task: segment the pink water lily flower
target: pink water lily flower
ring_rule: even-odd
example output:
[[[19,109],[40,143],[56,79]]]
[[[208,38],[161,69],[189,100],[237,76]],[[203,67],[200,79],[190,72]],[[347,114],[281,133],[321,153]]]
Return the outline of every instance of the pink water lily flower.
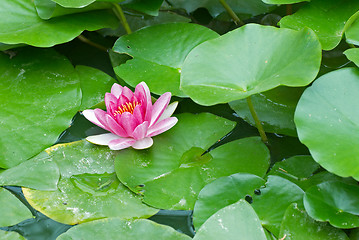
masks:
[[[151,147],[153,143],[152,137],[164,132],[173,127],[179,120],[175,117],[171,117],[177,106],[178,102],[175,102],[169,105],[171,93],[167,92],[160,96],[156,102],[152,105],[150,92],[148,87],[145,82],[141,82],[136,87],[134,93],[128,88],[115,83],[111,89],[111,93],[105,93],[106,112],[100,109],[88,110],[84,110],[83,114],[88,120],[106,130],[111,132],[99,135],[91,136],[85,138],[90,142],[99,145],[108,145],[111,150],[118,150],[130,147],[137,149],[143,149]]]

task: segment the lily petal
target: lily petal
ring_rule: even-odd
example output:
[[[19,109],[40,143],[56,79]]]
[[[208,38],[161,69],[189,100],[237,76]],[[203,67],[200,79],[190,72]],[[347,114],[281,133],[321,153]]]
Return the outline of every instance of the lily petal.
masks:
[[[168,105],[168,106],[164,111],[160,117],[157,121],[158,122],[162,121],[164,119],[171,117],[174,112],[176,109],[178,105],[178,101],[176,101],[172,103]]]
[[[117,103],[117,99],[114,95],[110,93],[106,93],[105,96],[105,103],[107,111],[108,112],[112,114],[114,114],[115,109],[116,111]]]
[[[142,109],[140,105],[137,105],[134,109],[133,113],[134,117],[139,121],[137,122],[143,122],[143,116]]]
[[[105,128],[98,120],[95,115],[94,110],[90,109],[86,110],[85,109],[82,113],[85,118],[98,126],[102,128]]]
[[[86,140],[94,144],[101,145],[108,145],[110,141],[117,139],[121,138],[120,137],[112,133],[107,133],[103,134],[97,135],[87,137]]]
[[[156,123],[156,124],[149,128],[147,132],[147,137],[150,137],[155,136],[166,131],[174,126],[178,121],[179,120],[175,117],[169,117],[171,118],[167,118],[161,121]]]
[[[147,121],[144,122],[136,127],[133,132],[133,138],[137,140],[141,140],[141,139],[145,138],[145,137],[147,133],[148,127],[149,125]]]
[[[157,121],[161,115],[167,107],[171,98],[171,94],[170,92],[166,92],[160,96],[154,104],[152,109],[150,126],[157,122]]]
[[[111,132],[121,137],[127,137],[129,136],[125,130],[124,130],[122,126],[117,123],[111,116],[107,115],[106,114],[106,119],[108,127],[109,127]]]
[[[135,142],[132,146],[134,149],[145,149],[151,147],[153,144],[153,139],[149,137],[145,137],[147,138],[144,138]]]
[[[121,95],[123,87],[120,85],[116,83],[114,83],[111,89],[111,93],[117,98],[119,98],[120,94]]]
[[[111,150],[119,150],[127,148],[133,145],[133,144],[137,141],[131,138],[118,138],[120,139],[115,139],[111,141],[110,141],[108,145]]]
[[[138,123],[134,116],[131,113],[127,112],[123,112],[125,113],[121,114],[121,118],[120,122],[123,128],[124,128],[128,135],[132,137],[133,136],[133,132],[136,127],[137,127]]]
[[[123,86],[122,95],[124,96],[129,100],[131,100],[134,94],[133,93],[129,88],[125,86],[124,88]]]
[[[150,91],[146,83],[144,82],[140,82],[136,87],[135,92],[135,96],[139,99],[143,99],[142,103],[145,107],[145,111],[144,120],[150,122],[152,109],[152,103]]]
[[[110,131],[110,129],[107,125],[106,116],[108,114],[104,111],[100,109],[94,109],[94,112],[95,116],[99,122],[103,125],[103,128],[109,131]]]

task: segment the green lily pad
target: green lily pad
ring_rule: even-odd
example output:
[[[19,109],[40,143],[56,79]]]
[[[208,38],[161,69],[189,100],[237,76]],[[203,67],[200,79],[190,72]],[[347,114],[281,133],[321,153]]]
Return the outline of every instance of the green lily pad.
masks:
[[[297,203],[301,203],[304,194],[303,190],[293,183],[285,179],[278,176],[270,175],[264,188],[260,189],[259,195],[252,195],[253,201],[252,206],[256,212],[263,226],[277,237],[278,237],[282,220],[286,210],[289,205],[295,202]]]
[[[0,210],[1,214],[0,219],[0,227],[2,227],[14,225],[20,222],[29,218],[32,218],[32,215],[29,209],[18,199],[11,193],[7,190],[2,188],[0,188]]]
[[[246,173],[237,173],[230,176],[223,177],[219,178],[205,186],[200,192],[197,200],[194,207],[193,219],[193,223],[194,227],[198,230],[201,225],[211,216],[219,210],[223,208],[236,202],[247,195],[252,195],[255,189],[259,188],[266,183],[262,178],[255,175]]]
[[[71,14],[84,12],[96,10],[103,9],[111,8],[111,5],[109,3],[97,2],[87,7],[79,8],[65,8],[55,3],[54,1],[50,0],[35,0],[34,2],[38,16],[41,18],[46,20],[55,17],[67,15]]]
[[[324,75],[317,79],[312,86],[306,89],[301,98],[298,104],[295,115],[295,121],[300,141],[308,147],[315,161],[317,162],[328,171],[343,177],[351,176],[359,181],[359,170],[358,166],[359,162],[359,135],[357,134],[359,130],[359,110],[356,103],[359,102],[359,70],[355,68],[344,68]]]
[[[126,19],[132,31],[136,31],[142,28],[155,25],[168,23],[179,22],[190,22],[191,20],[190,18],[183,16],[173,12],[162,11],[157,15],[159,16],[136,15],[126,15]],[[99,30],[100,33],[106,36],[118,36],[126,35],[127,33],[123,26],[118,26],[120,27],[114,30],[112,29],[105,29]]]
[[[114,68],[117,75],[133,87],[142,81],[145,81],[153,93],[162,94],[168,91],[176,96],[185,97],[186,95],[179,89],[181,69],[185,58],[192,49],[204,41],[218,37],[218,34],[209,29],[196,24],[182,23],[170,23],[152,26],[138,30],[132,34],[123,36],[118,39],[114,45],[113,50],[118,53],[124,53],[129,55],[134,58]]]
[[[308,2],[312,0],[261,0],[265,3],[270,4],[290,4],[297,3],[301,2],[308,1]]]
[[[153,0],[149,1],[145,0],[129,0],[125,2],[124,1],[123,5],[128,8],[147,14],[153,16],[158,16],[159,12],[159,10],[163,2],[163,0]]]
[[[113,28],[117,27],[118,21],[115,15],[109,10],[99,10],[56,17],[48,20],[41,19],[38,15],[32,0],[3,0],[1,9],[0,10],[0,22],[2,22],[0,33],[0,42],[8,44],[14,44],[23,43],[39,47],[49,47],[70,41],[80,34],[85,30],[92,31],[108,27]]]
[[[75,0],[77,1],[71,0],[50,0],[66,8],[83,8],[95,2],[121,2],[124,0]]]
[[[79,79],[70,61],[53,50],[49,50],[30,48],[23,48],[16,50],[16,56],[10,57],[2,52],[0,56],[0,94],[3,100],[0,103],[0,120],[0,137],[1,141],[0,148],[0,167],[5,168],[13,167],[37,154],[54,143],[62,131],[68,127],[80,104],[81,96]]]
[[[346,234],[341,230],[333,227],[326,223],[318,222],[312,219],[305,211],[298,208],[296,204],[291,204],[287,209],[284,216],[282,223],[279,237],[286,240],[308,239],[309,235],[311,240],[349,240]]]
[[[119,236],[121,239],[142,240],[164,239],[177,240],[190,240],[191,238],[184,234],[180,233],[176,231],[172,228],[168,226],[158,224],[149,220],[141,219],[130,221],[126,221],[122,219],[118,218],[107,218],[105,219],[97,220],[79,225],[72,228],[58,237],[57,240],[89,239],[119,239]]]
[[[352,185],[337,181],[330,181],[321,183],[308,189],[305,193],[304,198],[304,205],[306,210],[311,217],[318,221],[328,221],[332,226],[345,229],[354,228],[359,226],[359,187],[356,185]]]
[[[321,47],[314,33],[309,29],[297,31],[253,24],[248,24],[216,39],[207,41],[192,50],[186,59],[182,68],[181,83],[182,90],[187,94],[196,102],[202,105],[213,105],[219,103],[225,103],[236,100],[245,98],[254,94],[266,91],[281,85],[292,86],[304,86],[313,81],[319,70],[321,55]]]
[[[220,239],[237,240],[267,240],[264,230],[260,224],[258,217],[252,207],[244,200],[239,200],[238,202],[223,208],[216,213],[211,216],[201,227],[197,232],[193,240],[216,240]]]
[[[353,49],[349,49],[344,52],[344,53],[349,60],[353,62],[359,67],[359,48],[351,48]]]
[[[265,4],[260,0],[226,0],[227,4],[231,7],[233,11],[241,16],[245,16],[246,18],[269,12],[273,9],[273,6]],[[177,8],[181,8],[185,9],[189,14],[199,8],[207,8],[210,14],[214,17],[216,17],[222,13],[226,12],[225,8],[222,5],[219,0],[199,0],[195,1],[179,0],[169,0],[171,6]]]
[[[128,149],[121,151],[115,162],[116,173],[120,181],[136,193],[143,195],[143,201],[149,205],[164,209],[187,210],[193,209],[198,194],[205,185],[219,177],[226,176],[239,172],[247,172],[260,176],[264,175],[269,165],[269,152],[265,145],[256,137],[243,139],[225,144],[203,155],[204,151],[233,128],[234,123],[207,113],[202,113],[197,115],[189,114],[182,114],[177,116],[179,121],[171,130],[154,138],[154,145],[150,149],[139,151]]]
[[[110,92],[110,90],[113,84],[116,83],[116,80],[112,78],[112,77],[97,69],[85,66],[76,66],[76,70],[79,75],[81,86],[82,96],[82,100],[81,105],[79,109],[84,110],[92,107],[100,102],[104,101],[104,97],[106,92]]]
[[[339,43],[343,35],[346,22],[359,8],[359,2],[356,0],[348,0],[344,3],[336,0],[312,0],[311,2],[304,6],[298,11],[292,15],[285,16],[279,23],[282,28],[302,29],[304,27],[310,27],[317,34],[323,49],[324,50],[330,50],[336,47]]]
[[[59,169],[56,163],[54,163],[50,157],[46,153],[42,153],[37,156],[33,158],[3,172],[0,171],[0,186],[6,186],[4,185],[13,186],[21,186],[41,190],[56,190],[58,181],[60,177]]]
[[[96,146],[84,140],[76,142],[56,145],[47,150],[50,157],[60,168],[61,177],[57,185],[58,189],[54,191],[46,191],[34,190],[27,188],[23,188],[24,194],[31,206],[56,221],[67,224],[75,224],[108,217],[121,217],[122,219],[141,218],[150,217],[158,211],[143,204],[138,196],[135,195],[118,181],[114,172],[114,160],[117,154],[116,150],[111,152],[108,148]]]
[[[0,230],[0,239],[7,240],[24,240],[26,239],[19,234],[19,233],[11,231],[12,232],[6,231],[4,231]]]
[[[276,175],[285,178],[290,181],[294,183],[300,187],[305,190],[314,185],[316,185],[322,182],[333,180],[354,184],[356,182],[351,178],[342,178],[326,171],[320,171],[320,165],[310,156],[306,156],[294,156],[279,162],[275,163],[268,174],[269,175]]]
[[[294,114],[297,103],[299,101],[300,97],[304,90],[304,88],[277,87],[271,90],[261,93],[253,95],[251,98],[257,114],[266,132],[270,132],[292,136],[297,136],[296,129],[294,122]],[[242,118],[255,127],[255,123],[248,107],[247,101],[244,99],[229,102],[230,107]]]
[[[347,42],[348,43],[354,44],[359,46],[359,11],[351,17],[354,19],[349,19],[353,21],[345,32],[345,39]]]

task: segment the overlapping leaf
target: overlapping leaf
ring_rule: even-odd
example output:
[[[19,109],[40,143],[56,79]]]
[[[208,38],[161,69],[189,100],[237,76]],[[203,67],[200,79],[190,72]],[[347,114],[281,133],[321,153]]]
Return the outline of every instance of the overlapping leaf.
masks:
[[[304,205],[306,210],[311,217],[319,221],[327,221],[335,227],[345,229],[354,228],[359,226],[359,187],[356,185],[347,184],[337,181],[327,181],[329,182],[324,182],[310,188],[305,192],[304,200]]]
[[[223,208],[211,216],[202,226],[197,232],[193,240],[215,240],[219,239],[240,240],[267,240],[266,236],[256,213],[251,206],[244,200],[239,200],[238,202]]]
[[[0,213],[1,211],[0,220],[0,227],[2,227],[14,225],[24,220],[32,217],[32,215],[28,208],[24,205],[23,205],[19,199],[18,199],[11,193],[7,190],[2,188],[0,188]]]
[[[261,121],[266,132],[271,132],[293,136],[297,136],[294,120],[294,114],[297,103],[304,90],[304,88],[277,87],[269,91],[253,95],[252,97],[252,101],[259,118]],[[247,101],[245,99],[241,99],[228,103],[231,107],[239,116],[252,125],[256,125],[248,107]]]
[[[154,145],[148,150],[139,151],[128,149],[120,152],[115,164],[117,175],[121,181],[132,190],[143,195],[143,201],[148,204],[159,208],[184,210],[193,209],[196,198],[201,189],[208,183],[220,177],[230,175],[239,172],[246,172],[263,176],[268,168],[269,158],[267,147],[256,137],[243,139],[225,144],[203,155],[207,148],[233,128],[233,122],[205,113],[196,115],[182,114],[177,116],[179,120],[175,127],[154,139]]]
[[[61,235],[56,239],[61,240],[84,239],[131,239],[135,240],[139,239],[144,240],[162,239],[181,240],[190,240],[191,238],[186,235],[179,233],[169,226],[161,225],[151,221],[143,219],[128,221],[118,218],[107,218],[86,223],[76,226],[69,230],[65,233]]]
[[[62,16],[45,20],[41,19],[38,15],[32,0],[3,0],[0,10],[0,22],[2,23],[0,29],[0,42],[8,44],[14,44],[23,43],[34,46],[41,47],[48,47],[63,43],[70,41],[79,35],[85,30],[92,31],[107,27],[115,28],[118,24],[116,16],[107,10],[100,10]]]
[[[304,27],[310,27],[317,34],[321,43],[323,50],[330,50],[336,47],[339,43],[343,35],[346,22],[359,8],[359,2],[356,0],[347,0],[343,1],[331,0],[312,0],[312,1],[292,15],[284,17],[279,23],[281,27],[296,29],[301,29]]]
[[[201,225],[212,215],[217,211],[229,205],[234,203],[243,198],[247,195],[254,195],[254,190],[259,188],[266,183],[262,178],[255,175],[246,173],[237,173],[230,176],[224,177],[219,178],[205,186],[201,191],[195,204],[194,208],[193,221],[194,227],[198,230]]]
[[[115,67],[115,73],[133,87],[142,81],[145,81],[153,93],[160,94],[169,91],[174,95],[183,97],[186,96],[179,88],[180,80],[180,75],[183,62],[189,52],[196,46],[205,41],[218,37],[218,34],[207,28],[198,25],[186,23],[168,23],[144,28],[132,34],[121,37],[117,40],[113,48],[115,52],[127,54],[134,58],[119,66]],[[141,69],[139,71],[133,69]]]
[[[254,94],[266,91],[281,85],[292,86],[304,86],[313,81],[319,69],[321,54],[321,50],[320,45],[314,33],[309,29],[297,31],[253,24],[247,24],[247,25],[228,33],[216,39],[207,41],[192,50],[186,59],[182,69],[181,80],[181,88],[187,94],[196,102],[202,105],[213,105],[219,103],[226,103],[231,101],[245,98]]]
[[[346,234],[341,230],[333,227],[326,223],[318,222],[311,218],[305,211],[298,208],[297,204],[291,204],[287,209],[284,216],[282,223],[279,237],[283,239],[288,240],[306,239],[310,238],[312,240],[349,240]]]
[[[0,54],[0,93],[2,97],[0,104],[1,111],[0,114],[0,150],[2,153],[0,157],[0,167],[7,168],[15,166],[40,152],[54,143],[58,137],[60,133],[68,127],[80,104],[81,96],[79,79],[71,63],[64,57],[60,55],[53,50],[43,50],[31,48],[24,48],[26,49],[17,50],[15,56],[10,57],[4,53]]]
[[[52,159],[59,166],[61,175],[57,190],[53,191],[44,191],[22,188],[26,198],[33,207],[56,221],[67,224],[75,224],[108,217],[118,217],[125,219],[148,217],[159,211],[142,204],[141,200],[118,181],[114,172],[114,158],[118,152],[108,150],[108,148],[95,146],[84,140],[67,144],[56,145],[46,151]]]

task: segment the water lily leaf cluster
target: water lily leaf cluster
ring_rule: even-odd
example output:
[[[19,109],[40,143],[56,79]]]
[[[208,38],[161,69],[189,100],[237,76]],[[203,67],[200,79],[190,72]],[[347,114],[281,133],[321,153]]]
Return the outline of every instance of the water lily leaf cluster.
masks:
[[[218,0],[195,1],[95,0],[3,0],[0,13],[0,239],[156,239],[200,240],[221,239],[286,240],[290,239],[339,240],[357,239],[359,235],[359,68],[359,2],[355,0]]]

